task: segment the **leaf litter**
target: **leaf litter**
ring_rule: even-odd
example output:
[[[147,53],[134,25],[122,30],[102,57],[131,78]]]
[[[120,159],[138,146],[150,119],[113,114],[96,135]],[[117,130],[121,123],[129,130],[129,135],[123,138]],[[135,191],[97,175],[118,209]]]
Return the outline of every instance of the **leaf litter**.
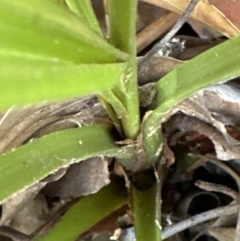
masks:
[[[202,236],[209,241],[211,236],[220,241],[237,240],[239,227],[237,199],[240,186],[239,146],[240,136],[239,127],[240,83],[237,79],[228,83],[210,87],[197,93],[180,103],[165,115],[165,120],[162,126],[166,140],[163,155],[167,162],[171,166],[163,188],[163,239],[172,236],[170,241],[181,240],[200,240]],[[16,197],[8,200],[2,205],[0,240],[31,240],[31,235],[35,233],[65,207],[69,201],[96,192],[110,182],[109,175],[114,172],[122,176],[128,181],[129,172],[120,168],[121,172],[111,167],[114,161],[103,157],[95,157],[64,169],[57,173],[51,175],[37,184],[25,190]],[[20,109],[13,108],[3,115],[0,124],[0,152],[4,153],[25,144],[31,140],[56,131],[88,125],[94,123],[110,121],[95,96],[58,103],[44,104],[40,106],[31,106]],[[239,33],[239,28],[238,14],[232,8],[238,3],[229,3],[210,0],[211,5],[206,1],[200,1],[194,19],[200,19],[204,24],[192,19],[188,21],[195,31],[195,37],[183,35],[175,36],[181,40],[176,44],[178,52],[169,41],[170,50],[166,56],[153,56],[139,70],[139,84],[143,85],[149,82],[153,82],[162,77],[184,61],[193,57],[223,41],[222,35],[233,36]],[[166,15],[166,9],[174,12],[168,12],[171,22],[165,32],[170,30],[189,1],[182,0],[174,1],[151,1],[139,2],[138,31],[139,57],[148,52],[154,41],[159,41],[163,33],[157,33]],[[118,227],[108,228],[104,225],[106,221],[102,222],[103,228],[97,231],[97,235],[83,236],[78,240],[132,240],[134,236],[133,229],[128,227],[132,225],[131,214],[128,207],[122,214],[114,214],[114,222],[118,220]],[[92,0],[93,4],[103,32],[106,32],[106,24],[101,1]],[[151,23],[151,40],[142,45],[141,39],[148,37],[149,31],[148,27]],[[120,225],[119,216],[125,220],[125,225]],[[209,11],[217,17],[212,17],[203,13]],[[185,160],[189,160],[187,167],[181,163]],[[114,229],[119,231],[119,225],[120,229],[119,234],[113,235]],[[193,224],[199,223],[199,228],[192,228]],[[203,203],[207,204],[203,208],[199,208]],[[188,232],[178,233],[188,228]],[[200,225],[203,221],[212,220]],[[148,108],[148,104],[141,107]],[[21,233],[14,233],[17,229]],[[179,46],[184,42],[184,47]]]

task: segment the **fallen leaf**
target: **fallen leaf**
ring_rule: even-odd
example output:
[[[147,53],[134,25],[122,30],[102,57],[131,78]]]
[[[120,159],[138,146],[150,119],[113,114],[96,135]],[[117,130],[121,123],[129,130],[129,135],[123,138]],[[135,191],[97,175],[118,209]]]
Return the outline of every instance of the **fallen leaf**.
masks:
[[[189,19],[188,22],[192,28],[198,35],[201,39],[215,39],[219,38],[223,36],[220,32],[216,31],[215,30],[211,28],[207,25],[197,20],[193,19]]]
[[[214,117],[216,119],[222,122],[225,126],[229,126],[238,127],[240,126],[239,120],[240,104],[240,89],[239,87],[238,89],[236,85],[226,84],[220,84],[222,85],[217,85],[207,88],[204,92],[204,100],[206,105],[208,109]]]
[[[137,46],[137,53],[141,52],[143,50],[152,43],[159,38],[174,26],[174,25],[177,21],[179,17],[179,15],[173,12],[168,11],[167,13],[163,15],[158,19],[150,24],[137,34],[136,44]],[[151,17],[148,18],[151,19]]]
[[[164,56],[165,57],[155,56],[151,58],[143,65],[141,67],[138,71],[138,82],[142,85],[147,83],[156,81],[163,77],[165,75],[178,66],[184,62],[181,61],[170,57]]]
[[[192,18],[200,21],[219,32],[228,37],[232,37],[237,36],[240,32],[238,28],[228,19],[227,19],[225,15],[213,5],[212,5],[206,0],[200,0],[191,15]],[[161,7],[180,14],[184,12],[184,11],[187,7],[190,1],[191,0],[146,0],[144,1]]]
[[[138,11],[137,28],[137,32],[141,31],[153,22],[155,21],[166,12],[165,10],[158,7],[154,5],[150,4],[146,2],[139,2],[138,7]],[[96,0],[98,1],[100,0]]]
[[[175,157],[173,152],[170,148],[168,144],[166,139],[164,138],[163,154],[163,157],[161,158],[164,158],[164,164],[165,162],[167,167],[168,167],[174,164],[175,160]]]
[[[228,84],[223,84],[221,85],[215,85],[197,93],[181,102],[172,109],[165,117],[167,121],[170,116],[178,112],[184,113],[183,116],[178,115],[178,117],[174,116],[175,120],[172,119],[171,123],[164,125],[167,136],[171,136],[173,132],[178,130],[178,134],[175,133],[173,138],[172,136],[170,140],[174,143],[185,135],[185,141],[187,142],[187,137],[190,142],[200,135],[194,135],[194,133],[198,133],[209,139],[213,143],[217,158],[223,160],[239,159],[240,155],[239,146],[240,142],[228,134],[226,127],[230,123],[236,127],[240,104],[239,94],[240,90]],[[194,143],[199,145],[199,141]],[[187,132],[190,135],[186,137]]]
[[[3,225],[8,225],[12,218],[16,215],[24,208],[30,203],[33,201],[39,191],[46,183],[40,182],[42,183],[38,183],[31,187],[23,191],[16,196],[13,197],[9,199],[4,203],[3,202],[2,209],[1,221],[0,224]]]
[[[226,227],[235,227],[237,222],[238,216],[238,212],[228,215],[224,216],[218,218],[211,227],[213,228]],[[237,202],[235,202],[230,203],[233,204]]]
[[[209,0],[209,2],[219,9],[219,10],[225,14],[225,16],[239,28],[240,28],[240,18],[239,13],[240,5],[240,1],[236,0],[220,0],[222,1],[216,0]]]
[[[212,237],[213,237],[219,241],[233,241],[235,237],[236,231],[236,229],[234,228],[228,228],[220,227],[218,228],[212,228],[208,230],[208,234]]]
[[[16,212],[9,225],[9,226],[19,231],[30,235],[44,224],[49,216],[49,210],[44,196],[39,194],[33,199],[29,200],[29,201],[25,207],[17,213]]]
[[[64,198],[70,198],[77,197],[94,193],[98,191],[104,186],[110,183],[109,176],[108,167],[108,163],[107,158],[98,157],[94,157],[79,163],[74,164],[70,166],[63,177],[56,181],[48,184],[42,190],[45,195],[52,196],[56,196]]]
[[[38,106],[31,106],[19,110],[11,109],[7,111],[0,121],[1,128],[0,131],[0,153],[2,153],[13,149],[29,141],[34,138],[37,138],[43,135],[59,130],[76,127],[80,125],[105,121],[106,113],[95,95],[87,98],[80,98],[68,101],[54,103],[50,103]]]

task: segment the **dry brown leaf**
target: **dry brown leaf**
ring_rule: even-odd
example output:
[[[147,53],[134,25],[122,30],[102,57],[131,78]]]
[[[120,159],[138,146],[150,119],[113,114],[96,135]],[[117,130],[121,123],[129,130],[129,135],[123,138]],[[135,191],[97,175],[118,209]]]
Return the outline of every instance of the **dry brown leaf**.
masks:
[[[17,230],[26,234],[31,234],[36,230],[43,225],[49,216],[49,210],[44,196],[42,195],[36,195],[38,196],[34,199],[30,200],[29,201],[25,207],[17,213],[15,215],[11,221],[9,226]]]
[[[196,56],[213,47],[223,42],[224,41],[220,39],[212,40],[201,39],[196,37],[182,36],[178,36],[182,39],[186,41],[185,48],[182,53],[179,54],[181,55],[176,56],[178,60],[184,60],[182,61],[188,60]],[[199,41],[200,40],[202,41]]]
[[[179,15],[173,12],[169,12],[168,10],[168,12],[155,21],[150,24],[140,32],[138,33],[137,38],[137,43],[136,41],[137,47],[137,51],[138,53],[161,36],[167,32],[168,30],[172,28],[177,21],[179,17]],[[152,18],[150,17],[149,17],[150,19]]]
[[[109,184],[110,180],[109,181],[108,163],[107,158],[98,157],[94,157],[76,164],[71,165],[64,176],[58,180],[54,182],[49,183],[46,187],[43,188],[43,193],[49,196],[58,196],[64,198],[68,198],[77,197],[94,193],[100,190],[105,185]]]
[[[194,19],[189,19],[188,22],[191,26],[192,28],[198,35],[201,39],[217,39],[221,37],[222,37],[223,34],[219,33],[221,32],[216,31],[205,24],[204,23]]]
[[[212,228],[208,230],[208,234],[213,237],[217,239],[219,241],[233,241],[235,237],[236,232],[235,230],[237,229],[233,228],[228,228],[221,227],[217,228]]]
[[[240,107],[240,89],[236,86],[228,84],[220,84],[222,85],[217,85],[207,88],[204,92],[204,101],[207,107],[214,117],[216,119],[220,121],[225,125],[227,126],[240,127],[239,119]]]
[[[141,31],[148,26],[153,22],[160,18],[166,11],[166,10],[160,8],[154,5],[146,3],[147,2],[139,2],[138,7],[138,11],[137,28],[137,32],[139,32]],[[96,0],[98,1],[100,0]]]
[[[240,159],[240,155],[239,146],[240,142],[229,135],[225,125],[232,124],[235,128],[238,124],[238,120],[240,105],[240,90],[228,84],[223,84],[210,87],[193,95],[180,103],[165,116],[166,120],[175,113],[180,112],[184,113],[187,116],[182,116],[174,117],[171,122],[165,125],[166,134],[171,136],[174,131],[178,129],[178,133],[171,137],[171,141],[173,145],[178,140],[188,133],[192,131],[199,133],[209,139],[213,143],[217,158],[223,160]],[[191,141],[188,136],[184,139],[188,138],[190,142],[197,137],[192,134]],[[204,142],[200,144],[204,144]]]
[[[183,63],[183,62],[173,58],[165,56],[164,57],[160,56],[155,56],[146,61],[146,63],[139,69],[138,74],[138,80],[141,85],[144,84],[151,82],[157,81],[158,80],[175,68],[181,64]]]
[[[214,105],[218,100],[217,98],[210,100],[213,102],[211,103],[209,102],[207,97],[211,91],[211,87],[201,91],[200,91],[182,102],[178,105],[177,109],[189,116],[195,117],[205,122],[210,124],[218,130],[225,138],[228,144],[233,145],[239,145],[240,143],[240,142],[230,136],[227,131],[226,127],[226,123],[223,122],[217,118],[213,118],[216,116],[221,116],[220,112],[212,111],[209,105]],[[218,89],[223,87],[224,88],[229,86],[227,85],[220,85],[212,87]],[[220,98],[221,100],[221,96],[217,96]],[[230,105],[229,108],[230,110]]]
[[[213,228],[224,227],[235,227],[237,222],[238,216],[238,212],[228,215],[220,217],[215,221],[211,227]],[[230,204],[235,204],[236,202],[234,201]]]
[[[189,138],[189,142],[193,142],[194,136],[193,137],[189,137],[186,135],[192,131],[199,133],[207,138],[213,143],[216,154],[216,157],[221,160],[226,160],[224,161],[235,159],[240,159],[240,151],[238,146],[229,144],[224,137],[221,132],[216,129],[215,127],[208,124],[195,118],[186,116],[184,117],[178,121],[178,128],[181,130],[178,136],[173,136],[171,141],[172,143],[172,141],[176,143],[180,138],[181,137],[185,136],[187,138],[186,140],[186,144],[187,146],[188,144],[190,148],[190,143],[187,142]],[[199,144],[198,140],[192,148],[192,151],[197,148],[201,148],[201,145],[204,145],[205,140],[203,140],[204,142]],[[176,121],[175,124],[176,126]]]
[[[32,138],[37,138],[45,134],[65,129],[70,128],[89,123],[104,121],[106,114],[96,97],[91,97],[87,98],[79,98],[73,100],[47,104],[39,106],[31,106],[19,110],[11,109],[7,112],[5,114],[0,121],[0,153],[8,151],[21,145],[27,142]]]
[[[240,28],[240,17],[239,13],[240,5],[240,1],[238,0],[209,0],[209,2],[215,6],[226,15],[227,18],[231,21],[239,28]]]
[[[2,213],[0,225],[8,225],[10,221],[14,216],[14,215],[18,214],[20,210],[21,210],[29,204],[36,196],[39,191],[46,183],[40,182],[18,194],[18,195],[11,198],[6,201],[2,206]]]
[[[216,206],[211,208],[216,208],[220,206],[220,202],[221,203],[219,198],[216,194],[209,192],[200,190],[192,189],[189,191],[185,192],[182,198],[179,202],[176,208],[177,216],[178,217],[182,219],[185,219],[192,216],[192,215],[189,209],[194,207],[193,205],[194,201],[198,200],[202,200],[206,199],[206,196],[208,196],[208,200],[211,200],[214,204]],[[198,210],[199,213],[199,207],[195,207],[195,208],[196,214]]]
[[[202,22],[219,32],[228,37],[232,37],[237,36],[240,32],[240,30],[219,10],[213,5],[211,4],[206,0],[200,0],[193,12],[191,13],[191,17]],[[184,12],[184,11],[187,7],[190,1],[191,0],[146,0],[144,1],[161,7],[180,14]]]
[[[161,157],[165,159],[164,164],[165,162],[167,167],[168,167],[174,164],[175,160],[175,157],[173,152],[170,148],[168,144],[166,139],[164,138],[163,154],[163,157]]]

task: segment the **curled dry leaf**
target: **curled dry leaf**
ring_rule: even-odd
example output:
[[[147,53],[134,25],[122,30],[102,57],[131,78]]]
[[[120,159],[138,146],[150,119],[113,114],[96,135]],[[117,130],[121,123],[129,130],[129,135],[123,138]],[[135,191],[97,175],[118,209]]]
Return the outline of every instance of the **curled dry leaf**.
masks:
[[[49,103],[38,106],[29,106],[22,109],[11,109],[1,116],[0,125],[0,153],[5,152],[22,145],[34,138],[38,138],[46,134],[60,130],[77,127],[77,126],[100,122],[106,120],[106,114],[96,97],[92,97],[75,99],[73,100],[54,103]],[[31,187],[24,190],[16,196],[6,201],[2,206],[1,225],[9,225],[25,232],[30,233],[41,225],[42,225],[43,220],[39,220],[37,211],[35,210],[36,202],[35,198],[37,194],[47,182],[54,181],[62,176],[67,170],[62,169],[46,178],[41,182]],[[105,177],[105,183],[109,183],[108,179],[107,164],[103,166],[101,160],[95,165],[101,172],[104,168],[103,174]],[[92,175],[92,179],[96,178],[96,176]],[[22,221],[28,219],[28,223]],[[89,170],[87,173],[91,173]],[[80,174],[76,174],[77,177]],[[96,188],[100,188],[98,185]]]
[[[238,28],[219,10],[216,7],[205,0],[201,0],[198,4],[195,9],[191,14],[191,17],[204,23],[210,27],[216,30],[224,35],[228,37],[232,37],[236,36],[240,33]],[[144,0],[147,2],[161,7],[180,14],[186,9],[190,1],[191,0]]]
[[[223,173],[230,175],[233,179],[235,182],[235,183],[237,186],[238,192],[240,189],[240,177],[238,173],[237,173],[235,169],[231,168],[230,166],[223,162],[219,160],[211,158],[207,158],[208,162],[215,165],[218,169],[217,173],[225,174]],[[211,172],[210,168],[208,168],[205,162],[205,169],[206,167],[211,174]]]
[[[240,199],[239,193],[231,189],[224,185],[222,185],[206,182],[201,181],[197,181],[196,185],[206,190],[211,191],[222,193],[231,196],[238,204]],[[218,223],[222,222],[222,224],[224,219],[225,223],[227,223],[227,226],[229,226],[229,223],[226,222],[226,220],[230,221],[230,215],[226,215],[228,216],[225,216],[218,218],[218,220],[213,224],[209,230],[215,225],[215,227],[220,227],[216,225],[217,221]],[[238,238],[234,240],[239,240],[239,231],[237,231],[237,234]],[[239,230],[239,221],[238,219],[237,226],[237,230]],[[231,214],[231,222],[233,217]],[[222,227],[226,227],[225,225],[221,225]],[[234,201],[231,203],[235,203]],[[234,226],[236,226],[235,224]]]
[[[222,85],[217,85],[207,88],[204,92],[204,100],[208,109],[212,114],[214,118],[220,121],[225,125],[227,126],[240,127],[239,119],[240,105],[240,87],[239,89],[237,85],[224,84],[220,84]]]
[[[235,229],[238,218],[238,213],[236,212],[231,214],[219,217],[211,226],[211,228],[218,227],[234,227]],[[234,179],[236,184],[238,188],[239,191],[240,189],[240,178],[236,171],[227,165],[225,165],[227,164],[218,160],[210,159],[208,161],[215,165],[223,171],[228,174]],[[227,194],[227,195],[234,196],[236,200],[239,199],[239,192],[237,192],[221,185],[220,186],[216,184],[215,183],[216,187],[218,186],[221,188],[216,188],[220,190],[215,190],[215,191]],[[237,201],[232,201],[231,204],[235,204],[239,202]]]
[[[167,121],[172,114],[179,112],[185,113],[180,118],[180,115],[173,117],[172,121],[165,125],[166,135],[172,136],[171,140],[172,144],[188,133],[192,131],[199,133],[209,139],[213,143],[217,158],[223,160],[239,159],[240,155],[239,146],[240,142],[232,137],[227,131],[226,126],[230,124],[236,127],[239,110],[240,101],[239,94],[239,90],[236,88],[227,84],[223,84],[210,87],[197,93],[178,104],[176,107],[171,110],[166,118]],[[173,137],[172,133],[178,129],[178,134]],[[193,140],[194,136],[187,138],[189,138]],[[174,125],[173,122],[179,122]]]
[[[192,190],[185,193],[183,197],[179,202],[176,208],[177,213],[177,217],[184,219],[190,217],[191,217],[191,212],[193,212],[198,213],[200,208],[201,211],[208,211],[206,210],[201,210],[201,208],[195,204],[195,207],[194,205],[194,201],[195,203],[199,203],[202,201],[207,200],[211,203],[212,207],[212,208],[216,208],[220,206],[221,203],[219,198],[216,194],[205,191],[198,190],[194,189],[196,190]]]
[[[64,198],[68,198],[77,197],[90,194],[95,193],[100,190],[104,186],[110,183],[109,179],[108,164],[107,158],[99,157],[94,157],[79,163],[74,164],[69,167],[65,175],[57,181],[49,183],[43,190],[43,193],[49,196],[56,196]]]
[[[75,99],[70,101],[51,103],[39,106],[32,106],[19,110],[10,109],[2,118],[0,122],[0,153],[6,152],[27,142],[33,138],[37,138],[45,134],[48,134],[55,131],[66,129],[89,123],[94,123],[102,121],[106,118],[106,114],[96,97],[92,97]]]

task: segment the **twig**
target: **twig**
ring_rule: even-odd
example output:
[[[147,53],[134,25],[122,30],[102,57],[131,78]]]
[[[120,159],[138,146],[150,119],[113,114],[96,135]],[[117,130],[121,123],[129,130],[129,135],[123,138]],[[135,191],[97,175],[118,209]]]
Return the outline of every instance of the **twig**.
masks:
[[[149,25],[140,32],[137,35],[137,51],[138,53],[150,44],[155,40],[167,32],[177,21],[179,17],[179,14],[169,11],[158,19]]]
[[[188,228],[212,219],[217,218],[221,216],[229,215],[237,212],[239,208],[239,204],[233,204],[235,205],[230,205],[210,210],[194,216],[183,221],[168,227],[163,230],[162,234],[162,238],[163,240],[180,232]]]
[[[217,184],[203,181],[198,180],[198,181],[194,182],[196,183],[194,184],[202,189],[209,191],[212,191],[222,193],[230,196],[231,197],[235,200],[239,202],[240,201],[240,197],[239,193],[231,189],[224,185]]]
[[[5,226],[1,226],[0,229],[0,234],[2,234],[2,235],[10,238],[15,241],[32,241],[32,238],[30,236],[16,230],[10,227]]]
[[[182,26],[188,19],[191,13],[197,4],[199,0],[191,0],[188,6],[171,30],[162,38],[160,42],[159,42],[143,57],[139,62],[139,67],[148,59],[152,56],[156,54],[159,50],[165,48],[165,47],[167,43],[178,31]]]

